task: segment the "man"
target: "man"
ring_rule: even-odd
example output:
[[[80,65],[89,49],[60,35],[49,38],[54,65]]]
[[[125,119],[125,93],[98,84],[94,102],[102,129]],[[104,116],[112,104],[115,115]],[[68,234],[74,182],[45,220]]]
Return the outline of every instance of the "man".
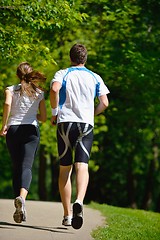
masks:
[[[109,106],[107,95],[109,91],[100,76],[86,68],[85,65],[87,58],[87,51],[84,45],[76,44],[70,49],[70,58],[72,67],[58,71],[51,82],[50,97],[50,101],[52,109],[52,116],[51,121],[54,126],[57,122],[57,132],[58,150],[60,162],[59,179],[59,189],[64,211],[64,216],[62,224],[69,227],[71,224],[74,229],[80,229],[83,223],[83,202],[86,192],[89,180],[88,165],[93,139],[94,116],[99,114]],[[76,175],[76,200],[73,205],[73,211],[71,211],[71,196],[72,192],[71,175],[73,167],[72,154],[74,149],[74,163]],[[97,95],[99,101],[97,106],[94,107],[94,99]]]

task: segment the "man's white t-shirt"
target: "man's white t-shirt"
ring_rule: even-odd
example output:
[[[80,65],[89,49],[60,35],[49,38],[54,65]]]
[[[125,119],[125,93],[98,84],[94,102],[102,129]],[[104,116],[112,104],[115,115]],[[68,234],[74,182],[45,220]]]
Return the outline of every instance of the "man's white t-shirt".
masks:
[[[94,99],[97,95],[97,97],[108,94],[109,91],[101,77],[97,74],[89,70],[85,67],[74,67],[76,66],[61,70],[57,71],[51,82],[51,87],[54,81],[60,82],[62,86],[60,90],[59,110],[57,119],[57,123],[64,122],[78,122],[87,123],[94,126]]]

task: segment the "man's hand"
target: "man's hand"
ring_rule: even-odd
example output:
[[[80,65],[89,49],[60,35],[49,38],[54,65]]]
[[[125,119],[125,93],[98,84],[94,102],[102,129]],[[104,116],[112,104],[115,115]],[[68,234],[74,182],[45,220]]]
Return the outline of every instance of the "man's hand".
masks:
[[[57,116],[52,116],[51,119],[51,123],[54,127],[57,123]]]

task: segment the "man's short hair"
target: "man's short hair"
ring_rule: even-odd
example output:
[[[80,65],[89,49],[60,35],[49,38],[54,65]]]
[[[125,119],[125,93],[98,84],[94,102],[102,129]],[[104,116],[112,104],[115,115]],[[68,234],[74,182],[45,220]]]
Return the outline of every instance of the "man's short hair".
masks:
[[[70,50],[70,58],[73,63],[80,64],[84,64],[87,60],[87,50],[84,45],[80,44],[74,44]]]

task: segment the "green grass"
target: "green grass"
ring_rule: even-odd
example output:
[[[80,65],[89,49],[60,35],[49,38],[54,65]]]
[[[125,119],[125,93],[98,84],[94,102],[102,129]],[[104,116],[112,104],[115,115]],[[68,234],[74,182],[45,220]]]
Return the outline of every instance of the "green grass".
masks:
[[[99,210],[106,219],[105,225],[97,229],[92,232],[92,237],[96,240],[160,240],[160,214],[152,212],[140,210],[134,210],[132,209],[115,207],[104,204],[101,205],[96,203],[91,203],[90,206],[95,209]]]

